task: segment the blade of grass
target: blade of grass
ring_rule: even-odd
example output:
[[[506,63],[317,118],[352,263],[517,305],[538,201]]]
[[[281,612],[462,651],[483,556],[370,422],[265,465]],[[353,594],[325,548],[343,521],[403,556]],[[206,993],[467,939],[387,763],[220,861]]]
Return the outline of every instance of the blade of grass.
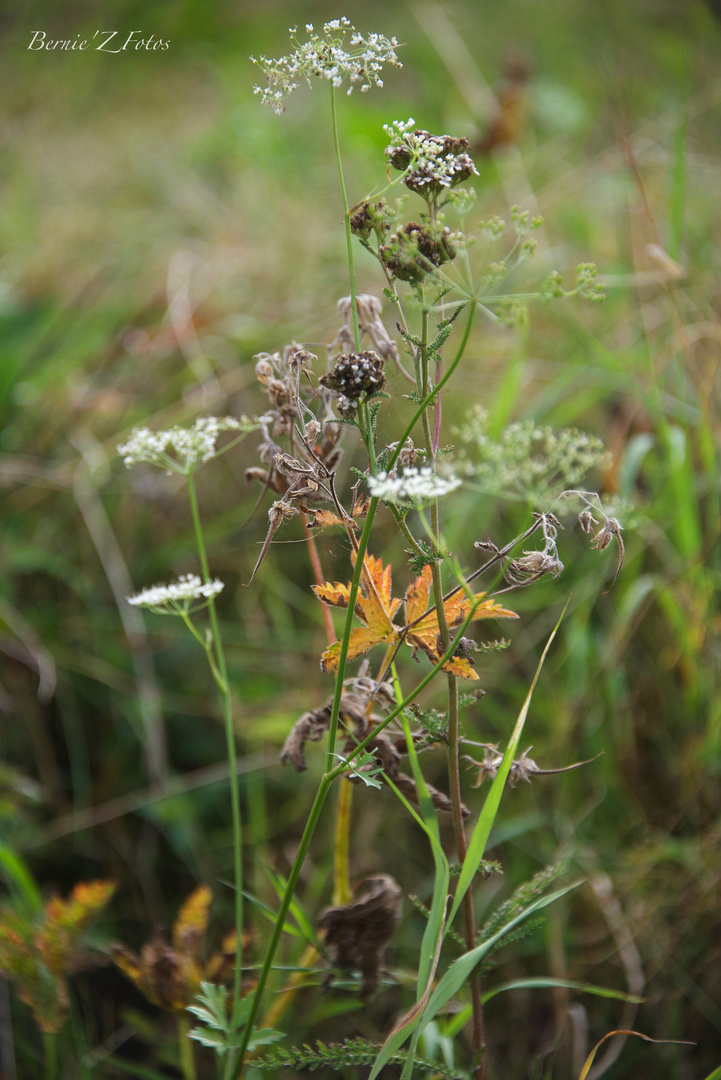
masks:
[[[598,1050],[606,1040],[615,1036],[636,1036],[648,1042],[666,1044],[672,1043],[679,1045],[696,1045],[695,1043],[683,1040],[666,1040],[654,1039],[642,1033],[632,1030],[621,1029],[609,1032],[601,1038],[594,1047],[587,1058],[579,1075],[578,1080],[586,1080]]]
[[[529,905],[494,934],[474,949],[458,958],[451,966],[436,987],[422,1018],[421,1028],[435,1016],[468,979],[479,962],[506,933],[533,913],[544,908],[576,888],[583,882],[578,881],[541,898]]]
[[[30,917],[39,914],[43,907],[42,897],[40,891],[23,859],[4,844],[0,844],[0,875],[4,877],[16,906],[25,910]]]
[[[401,1020],[386,1039],[375,1062],[368,1080],[375,1080],[383,1067],[413,1033],[416,1040],[426,1025],[463,985],[486,953],[512,928],[533,913],[552,903],[582,883],[577,882],[534,902],[475,949],[465,954],[454,962],[440,981],[424,1008],[424,1000],[419,1001]]]
[[[548,977],[536,977],[517,980],[497,986],[485,992],[483,996],[483,1004],[500,993],[514,989],[553,988],[564,988],[592,994],[596,996],[635,1003],[643,1003],[646,999],[639,996],[595,985]]]
[[[539,662],[526,698],[517,719],[512,735],[497,773],[483,807],[470,840],[459,878],[449,918],[446,927],[451,925],[466,892],[473,880],[483,858],[490,833],[497,815],[505,783],[518,747],[534,690],[547,655],[570,601],[570,596],[554,628],[549,637]]]

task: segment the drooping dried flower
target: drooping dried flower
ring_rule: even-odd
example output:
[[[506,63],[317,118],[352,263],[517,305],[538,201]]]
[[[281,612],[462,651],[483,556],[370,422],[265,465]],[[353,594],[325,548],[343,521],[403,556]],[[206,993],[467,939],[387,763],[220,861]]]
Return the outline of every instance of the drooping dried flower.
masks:
[[[353,901],[347,905],[326,909],[318,919],[318,927],[325,932],[325,943],[333,951],[333,963],[345,970],[358,969],[362,974],[361,998],[369,998],[377,988],[380,961],[383,950],[395,931],[400,920],[402,899],[402,891],[393,877],[387,874],[376,874],[366,878],[356,887]]]

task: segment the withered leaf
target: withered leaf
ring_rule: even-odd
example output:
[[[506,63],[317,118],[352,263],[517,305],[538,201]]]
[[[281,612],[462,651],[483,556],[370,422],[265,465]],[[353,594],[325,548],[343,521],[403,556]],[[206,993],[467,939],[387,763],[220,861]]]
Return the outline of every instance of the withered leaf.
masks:
[[[115,963],[138,988],[149,1001],[169,1011],[182,1012],[197,993],[203,974],[201,967],[193,958],[170,945],[158,936],[144,945],[139,956],[121,944],[111,946],[111,954]]]
[[[326,909],[318,919],[318,927],[325,932],[325,943],[332,951],[333,963],[345,970],[358,969],[362,975],[361,998],[371,997],[377,986],[379,964],[383,949],[392,936],[400,920],[402,895],[400,887],[393,877],[387,874],[376,874],[363,879],[356,888],[353,901],[347,905]]]
[[[404,597],[404,614],[406,625],[413,624],[407,634],[407,641],[416,648],[420,648],[436,664],[440,658],[438,642],[440,633],[437,611],[431,611],[425,614],[428,608],[432,579],[431,566],[426,566],[419,577],[410,584]],[[463,623],[471,609],[472,602],[463,590],[457,590],[445,601],[444,608],[447,626],[451,632]],[[478,602],[471,621],[489,618],[518,618],[517,614],[489,598],[484,600],[485,592],[475,593],[473,600]],[[453,656],[443,666],[443,670],[466,679],[479,679],[468,659],[462,656]]]
[[[284,745],[280,758],[282,764],[290,762],[298,773],[306,771],[307,767],[304,751],[306,741],[317,742],[321,740],[329,725],[333,699],[331,696],[321,708],[303,714],[293,727]],[[364,734],[367,725],[369,704],[366,696],[351,692],[347,692],[342,695],[340,711],[340,717],[348,727],[352,727],[357,734]]]
[[[348,660],[352,660],[364,654],[376,644],[389,644],[397,640],[399,631],[392,621],[401,601],[391,597],[391,566],[383,567],[382,560],[366,554],[361,575],[361,585],[356,596],[355,613],[365,626],[352,629],[349,641]],[[314,592],[322,601],[336,606],[347,607],[350,599],[350,586],[339,582],[327,583],[322,586],[311,586]],[[337,669],[341,642],[336,642],[323,653],[321,659],[321,669],[328,673]]]
[[[314,520],[308,522],[312,527],[323,528],[336,525],[346,528],[349,526],[357,528],[355,521],[351,518],[343,519],[331,511],[322,509],[316,510],[311,511]]]

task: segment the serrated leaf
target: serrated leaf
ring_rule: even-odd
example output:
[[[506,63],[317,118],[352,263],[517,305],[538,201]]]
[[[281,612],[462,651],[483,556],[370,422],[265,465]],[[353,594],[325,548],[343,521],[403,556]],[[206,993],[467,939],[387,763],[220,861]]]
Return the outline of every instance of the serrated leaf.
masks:
[[[227,1052],[228,1046],[223,1036],[217,1035],[200,1028],[193,1028],[189,1033],[189,1037],[205,1046],[210,1047],[214,1049],[221,1054]]]
[[[406,624],[411,626],[406,638],[409,644],[422,650],[435,663],[439,661],[438,640],[440,629],[437,612],[433,609],[424,615],[428,608],[432,576],[431,565],[424,567],[420,575],[408,587],[404,600],[404,615]],[[473,605],[477,603],[471,621],[489,618],[519,618],[516,613],[504,608],[493,599],[482,599],[487,595],[483,592],[474,595],[473,600],[462,590],[457,590],[444,603],[445,618],[449,631],[460,625],[466,618]],[[443,670],[466,679],[478,679],[477,675],[467,658],[453,657],[444,664]]]

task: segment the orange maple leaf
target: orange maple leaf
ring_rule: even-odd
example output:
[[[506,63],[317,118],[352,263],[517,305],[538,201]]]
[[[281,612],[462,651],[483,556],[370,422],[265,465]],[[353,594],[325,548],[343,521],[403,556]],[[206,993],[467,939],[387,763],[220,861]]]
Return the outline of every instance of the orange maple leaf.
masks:
[[[349,641],[348,661],[364,654],[376,644],[392,644],[400,640],[402,629],[392,622],[401,600],[392,597],[390,564],[384,568],[381,560],[366,554],[354,611],[365,626],[352,629]],[[428,610],[432,576],[430,566],[426,566],[419,577],[410,583],[404,598],[405,625],[410,627],[404,638],[415,648],[421,648],[435,664],[442,654],[437,648],[440,631],[437,612]],[[477,604],[471,621],[487,618],[518,618],[517,614],[503,607],[492,599],[484,599],[485,593],[476,593],[472,601],[463,590],[458,590],[445,601],[444,607],[448,629],[452,631],[464,622],[473,604]],[[336,582],[312,587],[315,594],[326,603],[347,608],[351,586]],[[453,657],[443,665],[443,670],[466,679],[478,679],[477,675],[467,658]],[[337,669],[341,642],[335,642],[321,656],[321,670],[329,672]]]
[[[440,629],[436,610],[428,611],[432,574],[430,566],[426,566],[419,577],[408,586],[404,601],[404,613],[406,624],[410,626],[405,639],[414,647],[422,649],[435,664],[443,653],[438,649]],[[475,593],[472,601],[463,590],[457,590],[445,601],[444,606],[447,628],[451,634],[465,621],[473,605],[477,603],[471,621],[489,618],[518,618],[517,614],[503,607],[492,599],[484,599],[485,592]],[[454,656],[443,665],[443,670],[466,679],[479,679],[468,659]]]

